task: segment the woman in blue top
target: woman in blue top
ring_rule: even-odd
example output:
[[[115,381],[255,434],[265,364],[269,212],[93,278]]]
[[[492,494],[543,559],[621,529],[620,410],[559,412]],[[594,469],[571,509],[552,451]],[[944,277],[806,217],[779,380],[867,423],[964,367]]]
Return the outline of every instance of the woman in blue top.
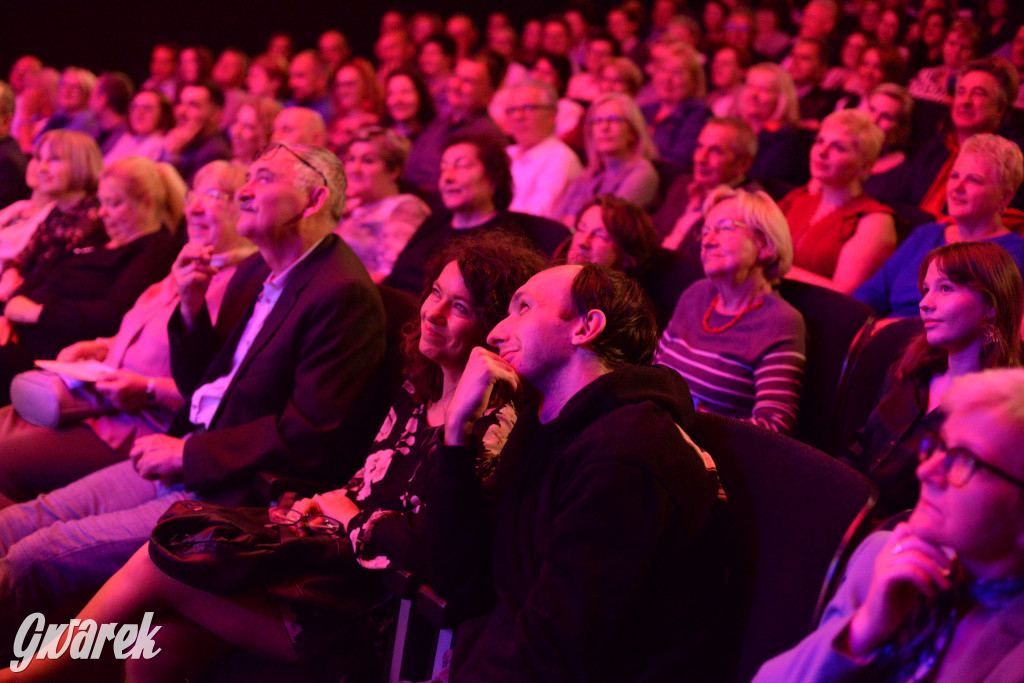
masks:
[[[909,317],[917,315],[921,295],[917,286],[917,276],[920,264],[928,252],[937,247],[957,242],[990,241],[1006,249],[1020,271],[1024,272],[1024,237],[1009,230],[1002,222],[1002,216],[1024,179],[1024,156],[1018,146],[1005,138],[991,134],[976,134],[964,143],[954,163],[947,186],[947,204],[952,223],[933,223],[918,227],[876,273],[853,294],[856,298],[869,304],[882,317]]]

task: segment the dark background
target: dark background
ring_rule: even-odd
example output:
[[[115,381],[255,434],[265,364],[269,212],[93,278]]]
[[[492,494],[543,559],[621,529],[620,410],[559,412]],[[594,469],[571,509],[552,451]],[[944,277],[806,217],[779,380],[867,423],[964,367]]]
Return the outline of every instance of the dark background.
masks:
[[[517,0],[513,2],[468,2],[464,0],[384,0],[169,0],[163,3],[152,0],[0,0],[0,78],[6,79],[13,61],[23,54],[33,54],[58,69],[73,65],[96,71],[123,70],[139,83],[148,75],[149,53],[156,42],[169,41],[183,45],[204,44],[216,52],[228,46],[237,46],[252,56],[263,52],[268,34],[280,28],[293,34],[298,49],[315,46],[317,35],[329,28],[337,28],[347,35],[356,53],[370,57],[381,14],[390,8],[410,12],[426,8],[445,16],[460,11],[470,14],[481,26],[488,12],[505,11],[518,28],[529,17],[540,17],[559,8],[560,3],[541,0]],[[610,0],[593,0],[603,8],[614,3]]]

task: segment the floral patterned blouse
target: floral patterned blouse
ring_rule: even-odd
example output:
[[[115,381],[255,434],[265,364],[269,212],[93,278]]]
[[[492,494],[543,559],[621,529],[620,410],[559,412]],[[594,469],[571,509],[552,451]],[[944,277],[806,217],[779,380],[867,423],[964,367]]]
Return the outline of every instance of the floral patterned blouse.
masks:
[[[406,384],[381,427],[364,465],[345,486],[348,495],[362,510],[346,527],[359,564],[368,569],[383,569],[392,565],[407,570],[423,569],[424,561],[421,541],[423,503],[419,497],[425,488],[434,452],[442,443],[443,429],[427,424],[426,405],[414,400],[411,386]],[[473,431],[482,438],[475,469],[482,482],[490,477],[496,469],[499,454],[515,421],[515,414],[510,404],[487,412]]]

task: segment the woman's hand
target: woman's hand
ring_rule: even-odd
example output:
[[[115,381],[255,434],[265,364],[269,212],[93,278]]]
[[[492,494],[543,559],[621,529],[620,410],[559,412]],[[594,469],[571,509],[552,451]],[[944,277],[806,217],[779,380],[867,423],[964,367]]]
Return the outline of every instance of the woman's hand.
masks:
[[[942,547],[913,535],[908,526],[904,523],[896,526],[889,540],[877,556],[871,583],[865,601],[854,614],[849,627],[849,652],[856,657],[865,657],[884,645],[922,602],[932,599],[936,594],[950,588],[955,555]]]
[[[498,355],[482,347],[474,347],[445,415],[445,441],[446,445],[465,446],[471,443],[473,426],[487,408],[496,385],[500,382],[507,382],[515,392],[519,387],[519,378],[513,367]]]
[[[22,285],[24,281],[19,271],[13,268],[7,268],[0,276],[0,301],[7,302]]]
[[[32,325],[37,324],[44,306],[37,303],[22,295],[19,295],[12,298],[8,301],[4,310],[4,316],[11,322]]]
[[[58,353],[57,360],[63,362],[77,362],[93,360],[101,362],[107,357],[109,350],[109,342],[105,339],[96,339],[77,342],[63,349]]]
[[[95,383],[95,389],[99,393],[117,409],[128,412],[135,411],[145,407],[148,403],[146,395],[146,390],[149,378],[127,370],[117,370],[108,373]]]
[[[322,494],[315,495],[311,498],[305,498],[298,501],[291,508],[302,514],[307,515],[321,514],[339,521],[345,529],[350,520],[360,512],[358,505],[350,499],[342,488]]]

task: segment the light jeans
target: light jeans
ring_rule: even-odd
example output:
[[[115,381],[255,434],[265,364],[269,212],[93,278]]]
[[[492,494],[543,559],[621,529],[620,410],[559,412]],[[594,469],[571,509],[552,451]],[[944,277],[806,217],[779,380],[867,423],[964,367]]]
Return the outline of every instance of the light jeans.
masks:
[[[158,518],[174,501],[193,497],[181,485],[169,486],[145,480],[137,474],[130,461],[123,461],[92,473],[67,486],[29,501],[0,510],[0,653],[12,643],[14,634],[25,617],[34,612],[48,612],[70,597],[89,597],[108,579],[148,540]]]

